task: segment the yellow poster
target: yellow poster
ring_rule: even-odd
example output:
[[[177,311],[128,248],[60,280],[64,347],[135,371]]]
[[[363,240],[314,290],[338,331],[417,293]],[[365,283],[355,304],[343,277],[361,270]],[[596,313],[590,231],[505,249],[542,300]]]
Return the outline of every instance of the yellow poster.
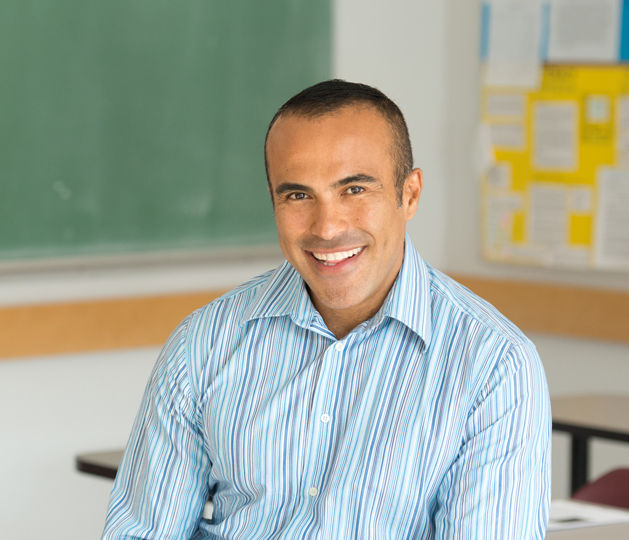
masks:
[[[481,96],[482,121],[493,151],[494,163],[483,173],[481,194],[483,255],[493,261],[575,268],[629,269],[629,66],[618,65],[598,66],[546,65],[539,90],[529,90],[484,86]]]

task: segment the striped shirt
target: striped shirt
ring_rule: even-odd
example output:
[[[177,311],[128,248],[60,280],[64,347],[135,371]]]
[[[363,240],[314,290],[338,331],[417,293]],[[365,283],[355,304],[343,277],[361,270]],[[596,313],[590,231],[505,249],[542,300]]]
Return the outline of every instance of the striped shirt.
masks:
[[[169,338],[152,373],[112,493],[104,539],[298,539],[363,540],[396,539],[543,540],[550,497],[550,408],[544,372],[534,346],[517,328],[483,300],[423,262],[407,237],[402,268],[380,311],[338,341],[313,306],[301,277],[288,263],[241,286],[189,316]],[[213,492],[214,514],[211,520],[202,519],[203,505]]]

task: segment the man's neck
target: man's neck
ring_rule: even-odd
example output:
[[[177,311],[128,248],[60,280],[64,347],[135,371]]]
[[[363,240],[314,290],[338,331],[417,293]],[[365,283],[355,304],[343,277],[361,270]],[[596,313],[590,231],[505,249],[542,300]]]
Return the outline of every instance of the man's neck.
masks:
[[[323,319],[327,327],[339,340],[343,338],[359,325],[373,317],[377,313],[384,303],[400,272],[403,260],[403,252],[398,263],[392,266],[393,271],[387,281],[383,283],[370,295],[358,304],[343,308],[331,307],[320,300],[308,285],[306,287],[309,295],[314,306],[318,311]]]
[[[347,310],[336,310],[327,308],[321,305],[318,309],[327,327],[339,340],[343,338],[359,325],[372,317],[376,314],[380,307],[379,306],[369,312],[363,311],[359,313],[346,313]]]

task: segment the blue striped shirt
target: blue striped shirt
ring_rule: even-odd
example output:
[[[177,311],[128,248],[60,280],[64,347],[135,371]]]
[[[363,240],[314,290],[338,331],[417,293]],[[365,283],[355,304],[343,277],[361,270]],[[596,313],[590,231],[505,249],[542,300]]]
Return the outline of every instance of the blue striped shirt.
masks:
[[[104,538],[108,540],[137,538],[156,539],[425,539],[516,540],[543,539],[548,518],[551,415],[545,376],[533,343],[491,306],[422,261],[407,236],[403,265],[380,311],[338,342],[313,306],[300,275],[287,263],[241,286],[192,314],[177,328],[165,345],[150,379],[112,493]],[[213,491],[215,508],[212,520],[202,519],[203,505]]]

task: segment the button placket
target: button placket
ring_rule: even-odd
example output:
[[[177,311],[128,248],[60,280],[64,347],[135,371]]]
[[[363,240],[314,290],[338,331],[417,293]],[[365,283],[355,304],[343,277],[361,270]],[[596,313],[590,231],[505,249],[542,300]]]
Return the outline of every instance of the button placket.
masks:
[[[329,400],[336,392],[337,376],[340,366],[338,353],[339,345],[342,350],[345,346],[344,342],[337,342],[331,344],[323,354],[321,358],[321,369],[311,405],[312,423],[310,427],[311,433],[309,439],[311,443],[307,451],[304,473],[302,479],[307,502],[314,503],[320,493],[327,469],[327,457],[334,432],[331,428],[332,417],[329,413]]]

